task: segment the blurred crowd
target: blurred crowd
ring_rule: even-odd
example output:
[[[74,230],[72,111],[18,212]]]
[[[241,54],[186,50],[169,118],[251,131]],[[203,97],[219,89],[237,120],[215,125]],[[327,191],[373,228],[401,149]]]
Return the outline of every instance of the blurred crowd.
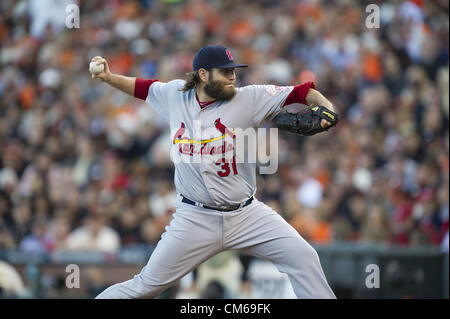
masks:
[[[199,48],[209,43],[220,43],[230,48],[236,60],[251,66],[237,72],[239,86],[254,84],[296,85],[313,80],[320,91],[334,103],[341,117],[339,126],[312,138],[279,133],[279,167],[276,175],[258,175],[257,197],[279,212],[307,241],[324,245],[343,241],[375,243],[386,245],[444,245],[448,248],[449,172],[449,28],[447,0],[373,1],[380,10],[380,28],[367,28],[366,1],[280,0],[243,1],[239,0],[191,0],[179,1],[145,0],[68,1],[62,0],[1,0],[0,8],[0,248],[29,252],[52,252],[60,250],[98,250],[113,254],[124,246],[156,244],[174,212],[173,164],[169,157],[170,139],[168,125],[140,100],[134,99],[90,77],[88,65],[91,58],[98,55],[106,57],[113,73],[165,81],[180,78],[192,70],[192,57]],[[80,28],[66,28],[66,6],[75,2],[80,9]]]

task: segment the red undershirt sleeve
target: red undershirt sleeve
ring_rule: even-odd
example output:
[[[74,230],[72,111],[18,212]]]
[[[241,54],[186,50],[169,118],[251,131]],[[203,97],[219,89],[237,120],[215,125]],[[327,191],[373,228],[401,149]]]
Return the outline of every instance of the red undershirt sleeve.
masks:
[[[302,84],[294,87],[294,88],[288,96],[285,101],[283,105],[283,107],[287,105],[294,104],[294,103],[307,104],[306,101],[306,97],[310,88],[316,89],[315,88],[315,86],[313,82],[306,82]]]
[[[156,80],[150,80],[138,78],[137,77],[135,81],[134,96],[137,98],[144,100],[146,100],[146,99],[148,95],[148,91],[151,84],[159,80],[154,79]]]

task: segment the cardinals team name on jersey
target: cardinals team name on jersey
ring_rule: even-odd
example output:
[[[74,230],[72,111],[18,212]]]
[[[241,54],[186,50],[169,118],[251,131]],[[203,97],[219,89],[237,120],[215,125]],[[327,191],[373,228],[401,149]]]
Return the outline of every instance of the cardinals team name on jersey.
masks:
[[[234,152],[234,145],[226,142],[225,138],[230,137],[234,140],[236,136],[235,133],[236,132],[229,129],[222,123],[219,118],[214,121],[215,129],[222,134],[219,136],[207,139],[201,140],[190,139],[189,137],[184,135],[185,133],[186,126],[184,122],[182,122],[180,127],[175,134],[173,140],[173,144],[179,144],[179,153],[192,156],[196,154],[206,155],[223,154],[227,152]],[[217,141],[222,142],[222,145],[209,145]]]
[[[197,145],[192,143],[192,141],[184,141],[188,143],[186,143],[179,145],[179,153],[192,156],[196,154],[204,155],[208,155],[223,154],[234,151],[234,147],[233,144],[227,143],[225,140],[222,145],[218,146],[213,146],[206,144],[202,146]],[[175,144],[183,143],[183,140],[179,141],[176,141]]]

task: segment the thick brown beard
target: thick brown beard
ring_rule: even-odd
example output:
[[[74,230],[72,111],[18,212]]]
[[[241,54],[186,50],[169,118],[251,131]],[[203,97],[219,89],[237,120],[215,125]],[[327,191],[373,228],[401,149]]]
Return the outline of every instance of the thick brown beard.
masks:
[[[229,100],[233,98],[237,92],[235,88],[233,88],[229,90],[226,89],[224,84],[223,83],[219,81],[215,81],[210,79],[206,85],[204,86],[204,90],[207,95],[217,100]]]

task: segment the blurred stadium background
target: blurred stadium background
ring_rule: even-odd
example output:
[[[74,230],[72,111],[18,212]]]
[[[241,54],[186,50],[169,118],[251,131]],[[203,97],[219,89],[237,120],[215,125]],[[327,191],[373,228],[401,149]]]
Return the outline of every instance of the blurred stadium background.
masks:
[[[281,133],[278,148],[279,168],[275,175],[259,175],[257,197],[283,215],[318,251],[327,277],[339,298],[448,298],[449,130],[449,0],[372,1],[278,0],[245,1],[239,0],[102,0],[1,0],[0,11],[0,295],[5,298],[91,298],[108,285],[131,278],[145,264],[174,210],[173,166],[168,156],[169,145],[168,126],[141,102],[90,78],[88,63],[96,54],[107,58],[113,73],[169,81],[191,71],[193,54],[206,43],[220,43],[230,47],[236,59],[251,66],[238,72],[238,86],[253,84],[295,85],[313,79],[319,89],[336,105],[342,119],[336,129],[308,139]],[[159,298],[293,298],[288,282],[269,264],[229,251],[207,261]],[[67,264],[80,266],[80,289],[66,288]],[[80,28],[66,28],[67,6],[73,3],[80,7]],[[368,289],[365,284],[369,264],[380,266],[380,288]],[[376,4],[381,12],[379,28],[366,28],[368,4]]]

